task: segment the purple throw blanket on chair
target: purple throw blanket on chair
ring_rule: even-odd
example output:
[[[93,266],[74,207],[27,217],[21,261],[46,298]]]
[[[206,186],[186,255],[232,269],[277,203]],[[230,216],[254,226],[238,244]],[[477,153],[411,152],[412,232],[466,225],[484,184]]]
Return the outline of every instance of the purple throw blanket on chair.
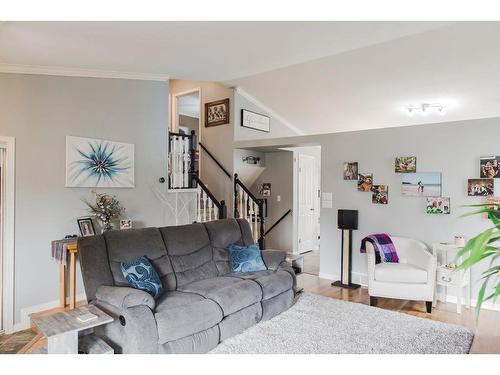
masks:
[[[366,253],[366,241],[370,242],[374,247],[375,251],[376,261],[377,264],[381,262],[398,263],[399,259],[397,255],[396,249],[389,235],[385,233],[375,234],[369,235],[362,239],[361,245],[360,252]]]

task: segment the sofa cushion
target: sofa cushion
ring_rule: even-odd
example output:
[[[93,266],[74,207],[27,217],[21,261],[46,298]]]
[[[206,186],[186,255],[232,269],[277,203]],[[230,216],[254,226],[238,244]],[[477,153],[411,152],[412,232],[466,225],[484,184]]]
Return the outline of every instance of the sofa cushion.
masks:
[[[204,224],[208,234],[213,251],[213,258],[218,269],[219,275],[225,275],[231,273],[231,262],[229,252],[229,245],[234,244],[245,246],[250,245],[254,243],[251,234],[249,223],[243,219],[225,219],[209,222]]]
[[[403,283],[427,283],[427,272],[426,270],[410,264],[402,263],[381,263],[376,265],[375,266],[375,271],[374,275],[376,281],[388,282]]]
[[[213,258],[213,251],[206,228],[203,224],[198,223],[188,225],[165,227],[159,229],[161,233],[177,279],[177,286],[185,285],[200,280],[217,276],[219,274]]]
[[[253,281],[234,277],[216,277],[213,278],[197,281],[187,285],[180,286],[178,289],[185,292],[195,293],[212,300],[220,306],[225,317],[248,306],[261,301],[262,297],[262,291],[259,285]]]
[[[232,273],[234,274],[244,272],[249,272],[262,271],[267,270],[267,268],[263,261],[259,247],[256,243],[248,246],[240,246],[235,244],[231,244],[229,248],[231,259]]]
[[[263,300],[266,300],[284,292],[292,288],[293,286],[293,279],[290,273],[286,271],[282,270],[275,271],[269,270],[264,271],[241,273],[233,274],[234,277],[238,277],[255,281],[261,287],[263,294]]]
[[[156,300],[162,295],[164,291],[163,286],[157,273],[154,267],[145,255],[138,258],[130,262],[122,262],[121,265],[122,272],[129,285],[133,288],[142,290],[148,293]]]
[[[110,267],[114,280],[115,285],[122,286],[129,286],[122,273],[121,266],[121,262],[130,262],[144,255],[150,260],[157,272],[162,282],[164,289],[169,290],[174,290],[176,286],[176,281],[172,266],[165,247],[160,231],[156,228],[140,228],[142,229],[118,230],[105,232],[104,235],[108,253]]]
[[[196,294],[172,291],[164,294],[157,302],[155,310],[155,316],[158,328],[159,345],[161,344],[172,341],[203,331],[216,325],[222,320],[223,316],[221,308],[213,301]]]

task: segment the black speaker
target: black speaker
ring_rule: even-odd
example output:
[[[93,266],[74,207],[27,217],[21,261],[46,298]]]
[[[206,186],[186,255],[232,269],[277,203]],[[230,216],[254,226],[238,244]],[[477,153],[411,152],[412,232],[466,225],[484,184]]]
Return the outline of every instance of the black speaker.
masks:
[[[358,228],[358,211],[356,210],[349,210],[341,209],[339,210],[338,211],[338,228],[341,229],[357,230]]]
[[[341,257],[342,261],[341,268],[341,280],[333,282],[331,285],[344,288],[355,289],[360,287],[360,285],[352,283],[351,278],[352,250],[352,230],[358,229],[358,210],[343,210],[338,210],[338,228],[342,230],[341,251]]]

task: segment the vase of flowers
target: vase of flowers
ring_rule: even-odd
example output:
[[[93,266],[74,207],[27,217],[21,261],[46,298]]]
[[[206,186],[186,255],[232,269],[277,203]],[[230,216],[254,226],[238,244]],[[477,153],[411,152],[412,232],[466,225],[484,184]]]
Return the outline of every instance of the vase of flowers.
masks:
[[[102,233],[113,229],[111,223],[112,220],[120,218],[125,210],[115,196],[112,196],[105,194],[93,192],[95,195],[95,205],[85,200],[85,202],[89,209],[90,214],[96,218],[101,224]]]

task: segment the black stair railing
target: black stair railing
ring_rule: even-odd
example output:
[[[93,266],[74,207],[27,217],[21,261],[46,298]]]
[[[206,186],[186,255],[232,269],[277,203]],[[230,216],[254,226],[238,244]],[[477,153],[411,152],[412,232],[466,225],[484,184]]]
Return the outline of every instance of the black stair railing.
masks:
[[[212,217],[210,214],[209,221],[213,218],[218,219],[223,219],[227,218],[227,207],[224,200],[222,200],[219,202],[208,188],[197,175],[195,179],[199,188],[204,192],[205,196],[202,194],[198,194],[197,200],[198,205],[197,214],[197,221],[206,221],[208,207],[206,203],[211,204],[217,208],[217,215],[213,215],[216,217]],[[203,216],[201,211],[203,208]],[[209,207],[212,208],[212,206]]]
[[[265,235],[266,236],[276,227],[285,219],[285,217],[292,213],[292,209],[287,209],[289,210],[285,212],[270,228],[266,230]]]
[[[244,184],[238,178],[238,174],[234,174],[234,218],[243,218],[249,221],[251,228],[253,237],[258,243],[261,250],[265,250],[265,219],[267,215],[267,200],[256,198]]]
[[[224,167],[209,150],[200,142],[198,142],[199,145],[205,152],[214,162],[222,171],[229,179],[231,179],[231,175]]]

